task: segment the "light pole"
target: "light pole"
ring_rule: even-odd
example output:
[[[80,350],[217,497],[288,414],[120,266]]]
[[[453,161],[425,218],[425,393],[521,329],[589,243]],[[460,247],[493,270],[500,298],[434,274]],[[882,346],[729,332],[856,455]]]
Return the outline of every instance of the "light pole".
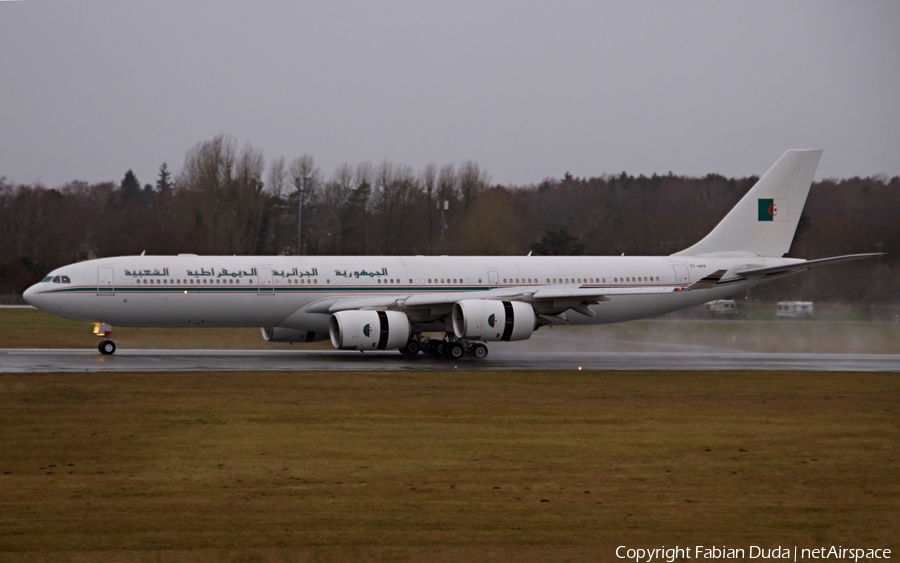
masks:
[[[446,225],[445,214],[449,207],[449,201],[444,199],[442,203],[440,200],[437,202],[437,206],[440,212],[440,232],[441,240],[443,243],[444,234],[445,229],[446,231]]]
[[[304,202],[310,177],[309,175],[300,176],[301,183],[297,186],[298,194],[298,227],[297,250],[297,255],[303,255],[302,238],[302,226]]]

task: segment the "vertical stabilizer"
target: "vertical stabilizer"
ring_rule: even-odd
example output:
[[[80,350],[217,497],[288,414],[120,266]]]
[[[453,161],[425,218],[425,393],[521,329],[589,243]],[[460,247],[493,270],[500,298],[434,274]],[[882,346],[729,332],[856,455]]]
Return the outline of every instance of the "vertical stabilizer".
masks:
[[[822,150],[789,150],[774,164],[712,231],[704,238],[693,246],[673,255],[692,256],[732,252],[751,253],[758,256],[781,257],[789,251],[813,179],[821,156]]]

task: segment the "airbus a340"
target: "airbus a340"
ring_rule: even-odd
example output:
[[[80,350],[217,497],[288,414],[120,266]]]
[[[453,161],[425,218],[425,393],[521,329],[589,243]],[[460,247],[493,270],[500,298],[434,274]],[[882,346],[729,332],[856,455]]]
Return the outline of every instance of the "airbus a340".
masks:
[[[94,333],[103,338],[98,350],[112,355],[116,348],[111,338],[112,325],[135,327],[261,327],[264,340],[279,342],[308,342],[329,339],[335,348],[346,350],[398,350],[409,357],[423,351],[456,359],[468,354],[480,358],[488,354],[485,342],[526,340],[541,326],[614,323],[654,316],[725,297],[810,268],[877,255],[859,254],[809,260],[786,258],[822,152],[818,150],[788,150],[705,238],[685,250],[666,257],[616,257],[278,256],[124,256],[86,261],[57,268],[23,294],[28,303],[61,317],[94,323]],[[425,338],[422,333],[444,333],[442,338]]]

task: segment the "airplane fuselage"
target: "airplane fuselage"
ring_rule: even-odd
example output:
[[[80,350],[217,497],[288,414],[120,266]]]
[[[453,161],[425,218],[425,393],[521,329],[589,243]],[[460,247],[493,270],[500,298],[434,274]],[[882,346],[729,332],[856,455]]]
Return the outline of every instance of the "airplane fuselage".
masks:
[[[34,286],[27,298],[41,308],[69,319],[131,327],[189,327],[276,326],[316,331],[328,331],[328,314],[304,311],[315,303],[334,298],[365,298],[389,295],[403,296],[433,293],[481,296],[487,291],[517,293],[545,287],[566,287],[628,293],[591,306],[594,317],[570,311],[559,322],[570,324],[599,324],[626,321],[662,314],[740,292],[758,283],[732,274],[736,266],[749,263],[761,267],[802,261],[767,258],[611,257],[482,257],[420,256],[409,257],[357,256],[336,257],[272,256],[179,256],[130,256],[89,260],[52,271],[47,282]],[[730,272],[713,288],[702,291],[672,291],[687,286],[719,268]],[[69,279],[68,283],[52,282],[56,278]]]

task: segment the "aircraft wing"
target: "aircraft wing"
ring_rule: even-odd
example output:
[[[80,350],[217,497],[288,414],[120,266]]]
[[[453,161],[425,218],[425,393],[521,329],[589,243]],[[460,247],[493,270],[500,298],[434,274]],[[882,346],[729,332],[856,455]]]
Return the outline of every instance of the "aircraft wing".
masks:
[[[570,305],[572,308],[607,301],[620,296],[670,293],[677,290],[674,286],[663,287],[585,288],[578,285],[561,285],[512,288],[500,288],[482,291],[452,292],[438,292],[384,295],[371,297],[352,297],[326,298],[310,304],[303,310],[308,313],[329,314],[347,310],[368,309],[392,309],[399,310],[432,307],[445,307],[449,310],[455,302],[470,299],[521,301],[529,303],[552,302],[554,306]]]
[[[869,258],[883,255],[885,253],[865,253],[861,254],[846,255],[819,259],[811,260],[778,266],[745,269],[737,268],[735,274],[742,276],[768,276],[785,273],[793,273],[802,271],[817,267],[833,264]]]

